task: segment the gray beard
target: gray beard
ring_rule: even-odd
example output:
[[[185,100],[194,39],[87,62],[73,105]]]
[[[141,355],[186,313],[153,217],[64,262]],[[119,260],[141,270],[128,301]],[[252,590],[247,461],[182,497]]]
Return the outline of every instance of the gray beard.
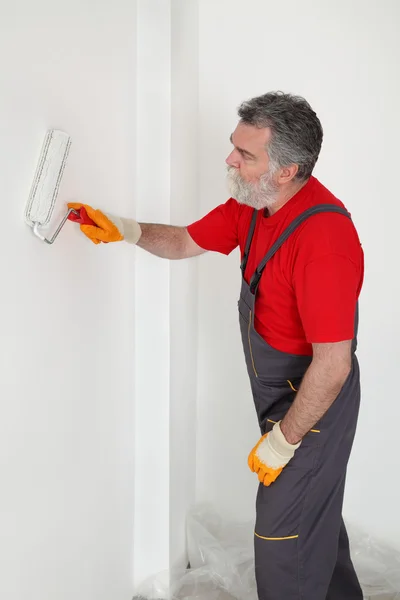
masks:
[[[257,183],[247,182],[242,179],[238,170],[234,167],[228,166],[227,181],[230,195],[240,203],[251,207],[260,210],[273,207],[277,200],[279,188],[273,180],[273,173],[271,169],[262,175]]]

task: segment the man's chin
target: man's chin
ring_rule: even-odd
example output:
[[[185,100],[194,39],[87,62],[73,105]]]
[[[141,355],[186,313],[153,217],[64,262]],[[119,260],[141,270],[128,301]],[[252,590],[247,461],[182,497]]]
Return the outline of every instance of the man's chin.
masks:
[[[256,203],[251,199],[246,199],[236,198],[237,202],[242,205],[259,210],[260,208],[258,205],[258,203]]]
[[[231,196],[236,199],[239,204],[245,205],[257,210],[261,210],[268,209],[274,206],[277,200],[276,198],[265,198],[261,199],[251,198],[243,198]]]

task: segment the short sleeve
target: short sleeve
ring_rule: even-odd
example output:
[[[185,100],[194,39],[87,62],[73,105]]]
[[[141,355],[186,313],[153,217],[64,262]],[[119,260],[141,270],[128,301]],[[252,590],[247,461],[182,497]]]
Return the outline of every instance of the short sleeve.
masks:
[[[239,244],[238,235],[239,207],[237,201],[231,198],[224,204],[217,207],[201,219],[188,227],[188,232],[197,245],[205,250],[218,252],[227,255],[231,253]]]
[[[306,338],[309,343],[333,343],[353,339],[355,330],[355,316],[359,290],[361,273],[353,261],[344,256],[333,254],[328,254],[312,261],[296,274],[295,283],[295,291],[299,312]]]

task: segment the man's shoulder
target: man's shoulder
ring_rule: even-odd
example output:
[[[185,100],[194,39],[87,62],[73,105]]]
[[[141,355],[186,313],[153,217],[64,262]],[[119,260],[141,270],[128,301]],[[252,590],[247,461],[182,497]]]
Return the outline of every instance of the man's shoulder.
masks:
[[[341,230],[346,231],[353,230],[355,227],[351,217],[351,213],[344,203],[319,181],[314,178],[312,189],[300,206],[297,207],[297,212],[300,214],[312,208],[322,205],[326,205],[341,209],[347,212],[335,212],[335,210],[330,211],[328,208],[322,212],[316,214],[304,221],[302,229],[306,231],[314,230],[317,233],[327,229],[333,229],[337,231]]]
[[[310,192],[305,199],[305,203],[311,208],[311,207],[323,204],[329,204],[343,208],[347,210],[343,202],[333,193],[316,178],[313,177],[313,184],[311,188]]]
[[[351,214],[342,201],[338,198],[317,180],[315,178],[311,192],[298,209],[299,214],[310,208],[320,205],[330,205],[344,209],[349,214],[337,212],[327,210],[313,215],[306,219],[301,225],[293,238],[293,242],[298,248],[303,247],[309,251],[313,250],[317,252],[328,253],[356,252],[360,244],[357,231],[351,217]]]

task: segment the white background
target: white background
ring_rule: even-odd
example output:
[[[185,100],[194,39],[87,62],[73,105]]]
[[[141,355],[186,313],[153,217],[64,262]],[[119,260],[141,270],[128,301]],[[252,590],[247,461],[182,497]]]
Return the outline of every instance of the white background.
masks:
[[[112,212],[145,220],[187,224],[226,200],[224,159],[230,150],[229,136],[236,124],[236,108],[243,99],[277,88],[306,96],[320,116],[326,136],[316,176],[347,204],[359,230],[366,257],[366,279],[361,302],[360,359],[362,368],[363,400],[359,429],[349,471],[345,515],[365,530],[399,548],[398,422],[397,357],[399,286],[397,275],[397,150],[400,127],[398,111],[400,45],[397,38],[400,8],[395,0],[272,3],[261,0],[167,0],[59,2],[21,0],[13,5],[0,1],[0,198],[4,230],[0,237],[2,285],[1,300],[0,550],[0,596],[12,600],[70,600],[130,600],[134,584],[153,572],[184,562],[184,518],[193,501],[211,501],[226,517],[253,519],[256,482],[246,467],[247,455],[259,434],[242,357],[236,311],[240,279],[237,251],[229,258],[211,254],[191,261],[169,264],[125,245],[94,247],[69,223],[51,248],[34,238],[21,218],[46,128],[58,127],[69,132],[73,141],[55,221],[68,200],[81,200]]]

